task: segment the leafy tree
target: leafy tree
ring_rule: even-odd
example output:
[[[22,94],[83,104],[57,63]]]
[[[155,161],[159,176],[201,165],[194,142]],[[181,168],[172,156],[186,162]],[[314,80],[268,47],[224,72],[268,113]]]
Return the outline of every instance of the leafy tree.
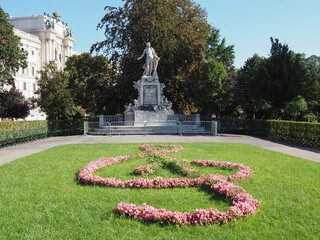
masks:
[[[10,93],[8,91],[0,89],[0,118],[3,118],[7,115],[5,114],[7,106],[9,106],[10,102],[12,101],[11,98]]]
[[[13,26],[8,22],[8,14],[4,12],[2,8],[0,8],[0,88],[2,88],[5,84],[10,85],[14,85],[14,79],[13,77],[19,69],[20,67],[25,68],[27,67],[26,56],[27,58],[27,53],[20,48],[20,38],[14,34],[13,30]]]
[[[209,26],[207,23],[205,10],[201,9],[200,5],[188,0],[127,0],[120,8],[106,7],[107,12],[98,26],[99,29],[103,29],[106,39],[93,45],[90,51],[102,51],[111,58],[114,66],[118,65],[121,74],[117,76],[117,81],[123,93],[119,97],[119,104],[125,104],[132,100],[136,94],[132,90],[133,81],[137,81],[143,72],[142,65],[144,64],[136,59],[142,52],[145,46],[146,42],[150,42],[160,58],[158,73],[160,80],[166,84],[165,92],[166,96],[173,102],[174,109],[182,112],[194,105],[195,99],[192,94],[195,83],[191,76],[199,67],[202,60]]]
[[[320,120],[320,57],[314,55],[304,59],[304,63],[305,67],[307,70],[307,75],[304,87],[305,91],[303,95],[307,102],[308,106],[308,111],[310,116],[314,115],[316,120],[317,118],[319,122]],[[309,115],[308,117],[307,115],[306,120],[310,119]]]
[[[102,55],[98,56],[93,56],[87,52],[80,55],[74,55],[67,60],[65,70],[68,74],[69,83],[68,87],[73,97],[74,102],[77,106],[81,106],[88,113],[95,115],[116,113],[119,109],[117,109],[117,101],[116,82],[111,81],[115,79],[110,79],[110,69],[108,59]]]
[[[1,90],[0,95],[0,117],[3,118],[19,119],[23,119],[27,117],[29,115],[30,111],[30,105],[29,101],[26,100],[22,93],[18,90],[14,88],[12,88],[8,91]]]
[[[40,77],[37,81],[39,88],[34,94],[38,94],[38,97],[33,99],[33,100],[40,108],[43,111],[48,115],[48,119],[53,120],[65,119],[74,115],[75,111],[75,108],[72,97],[68,89],[68,75],[62,70],[58,71],[56,64],[52,61],[47,64],[44,67],[40,72]]]
[[[303,58],[300,54],[296,54],[289,49],[288,45],[280,43],[278,39],[273,40],[271,37],[271,47],[270,56],[263,65],[263,70],[262,74],[263,80],[264,96],[267,101],[271,103],[273,114],[275,118],[279,117],[280,110],[283,109],[286,103],[292,101],[296,97],[302,93],[303,89],[303,81],[306,76],[306,71],[302,62]]]
[[[237,99],[240,105],[245,112],[252,115],[252,119],[256,119],[256,113],[261,110],[269,108],[270,106],[264,97],[264,91],[262,79],[261,74],[261,70],[266,60],[256,54],[254,54],[251,58],[247,59],[244,65],[238,72],[237,77],[238,75],[237,88]]]
[[[223,63],[211,58],[211,59],[203,63],[203,70],[205,78],[203,79],[200,91],[201,95],[201,99],[202,113],[206,116],[211,117],[212,114],[215,114],[219,116],[224,109],[225,103],[226,97],[227,99],[228,93],[226,87],[228,79],[227,69]]]
[[[199,106],[202,114],[209,117],[213,114],[222,115],[229,115],[234,110],[233,98],[234,76],[234,69],[232,65],[234,57],[234,46],[232,45],[227,46],[225,38],[221,39],[220,30],[213,27],[206,38],[205,55],[201,65],[202,75],[202,79],[200,83],[199,91],[198,95],[200,96]]]
[[[214,27],[213,27],[210,32],[207,36],[206,40],[205,55],[205,59],[214,59],[218,60],[222,62],[226,65],[232,64],[235,57],[234,52],[234,45],[226,45],[226,40],[225,38],[219,39],[221,38],[220,34],[220,30]]]
[[[307,110],[307,103],[303,97],[299,95],[299,96],[296,97],[291,101],[287,103],[286,104],[284,109],[284,113],[294,118],[292,119],[295,121],[296,121],[296,117],[300,115],[303,112]]]

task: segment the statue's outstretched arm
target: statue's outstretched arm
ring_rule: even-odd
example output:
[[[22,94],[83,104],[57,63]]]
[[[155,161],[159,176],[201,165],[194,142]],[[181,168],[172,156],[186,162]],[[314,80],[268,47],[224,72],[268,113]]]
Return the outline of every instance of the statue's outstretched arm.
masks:
[[[144,50],[141,56],[137,58],[138,60],[142,59],[146,52],[145,50]]]

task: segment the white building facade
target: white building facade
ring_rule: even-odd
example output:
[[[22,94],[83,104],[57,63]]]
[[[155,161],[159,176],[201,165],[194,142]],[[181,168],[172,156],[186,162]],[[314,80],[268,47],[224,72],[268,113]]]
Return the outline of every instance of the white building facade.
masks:
[[[28,66],[26,69],[20,69],[15,77],[15,87],[20,90],[26,98],[31,98],[36,95],[34,93],[37,89],[37,79],[39,75],[38,71],[42,69],[44,65],[50,61],[55,61],[59,69],[64,69],[67,58],[75,54],[81,54],[73,50],[73,44],[75,41],[72,37],[72,32],[68,25],[62,22],[56,17],[52,17],[47,14],[37,16],[11,18],[7,20],[14,26],[14,33],[20,37],[21,46],[28,54],[27,60]],[[46,115],[38,109],[30,110],[29,116],[24,120],[46,120]]]

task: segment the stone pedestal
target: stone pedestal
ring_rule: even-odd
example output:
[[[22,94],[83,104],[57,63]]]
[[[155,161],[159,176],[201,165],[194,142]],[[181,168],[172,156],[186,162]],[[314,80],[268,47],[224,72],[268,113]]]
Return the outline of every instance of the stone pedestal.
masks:
[[[133,124],[135,126],[145,126],[143,125],[147,124],[147,126],[165,126],[176,125],[176,121],[170,121],[169,122],[167,113],[164,111],[154,112],[150,111],[145,111],[137,110],[139,111],[135,111],[135,120]]]
[[[152,122],[156,122],[163,121],[161,122],[167,121],[167,114],[165,111],[161,111],[157,112],[149,111],[136,110],[134,114],[135,114],[135,121],[138,122],[145,122],[143,121]]]
[[[145,124],[143,123],[148,121],[148,125],[153,124],[153,126],[159,126],[171,124],[168,121],[169,115],[173,115],[172,104],[163,94],[164,84],[159,82],[158,77],[150,76],[142,76],[142,78],[134,83],[134,88],[137,89],[139,94],[138,99],[134,100],[134,103],[125,106],[126,109],[124,114],[125,116],[125,125],[132,125],[136,126]]]

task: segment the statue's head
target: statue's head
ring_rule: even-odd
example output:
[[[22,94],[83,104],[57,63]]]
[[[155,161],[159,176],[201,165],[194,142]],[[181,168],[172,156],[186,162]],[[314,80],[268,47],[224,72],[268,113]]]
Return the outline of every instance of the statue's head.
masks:
[[[147,42],[146,45],[147,47],[151,47],[151,43],[149,42]]]

